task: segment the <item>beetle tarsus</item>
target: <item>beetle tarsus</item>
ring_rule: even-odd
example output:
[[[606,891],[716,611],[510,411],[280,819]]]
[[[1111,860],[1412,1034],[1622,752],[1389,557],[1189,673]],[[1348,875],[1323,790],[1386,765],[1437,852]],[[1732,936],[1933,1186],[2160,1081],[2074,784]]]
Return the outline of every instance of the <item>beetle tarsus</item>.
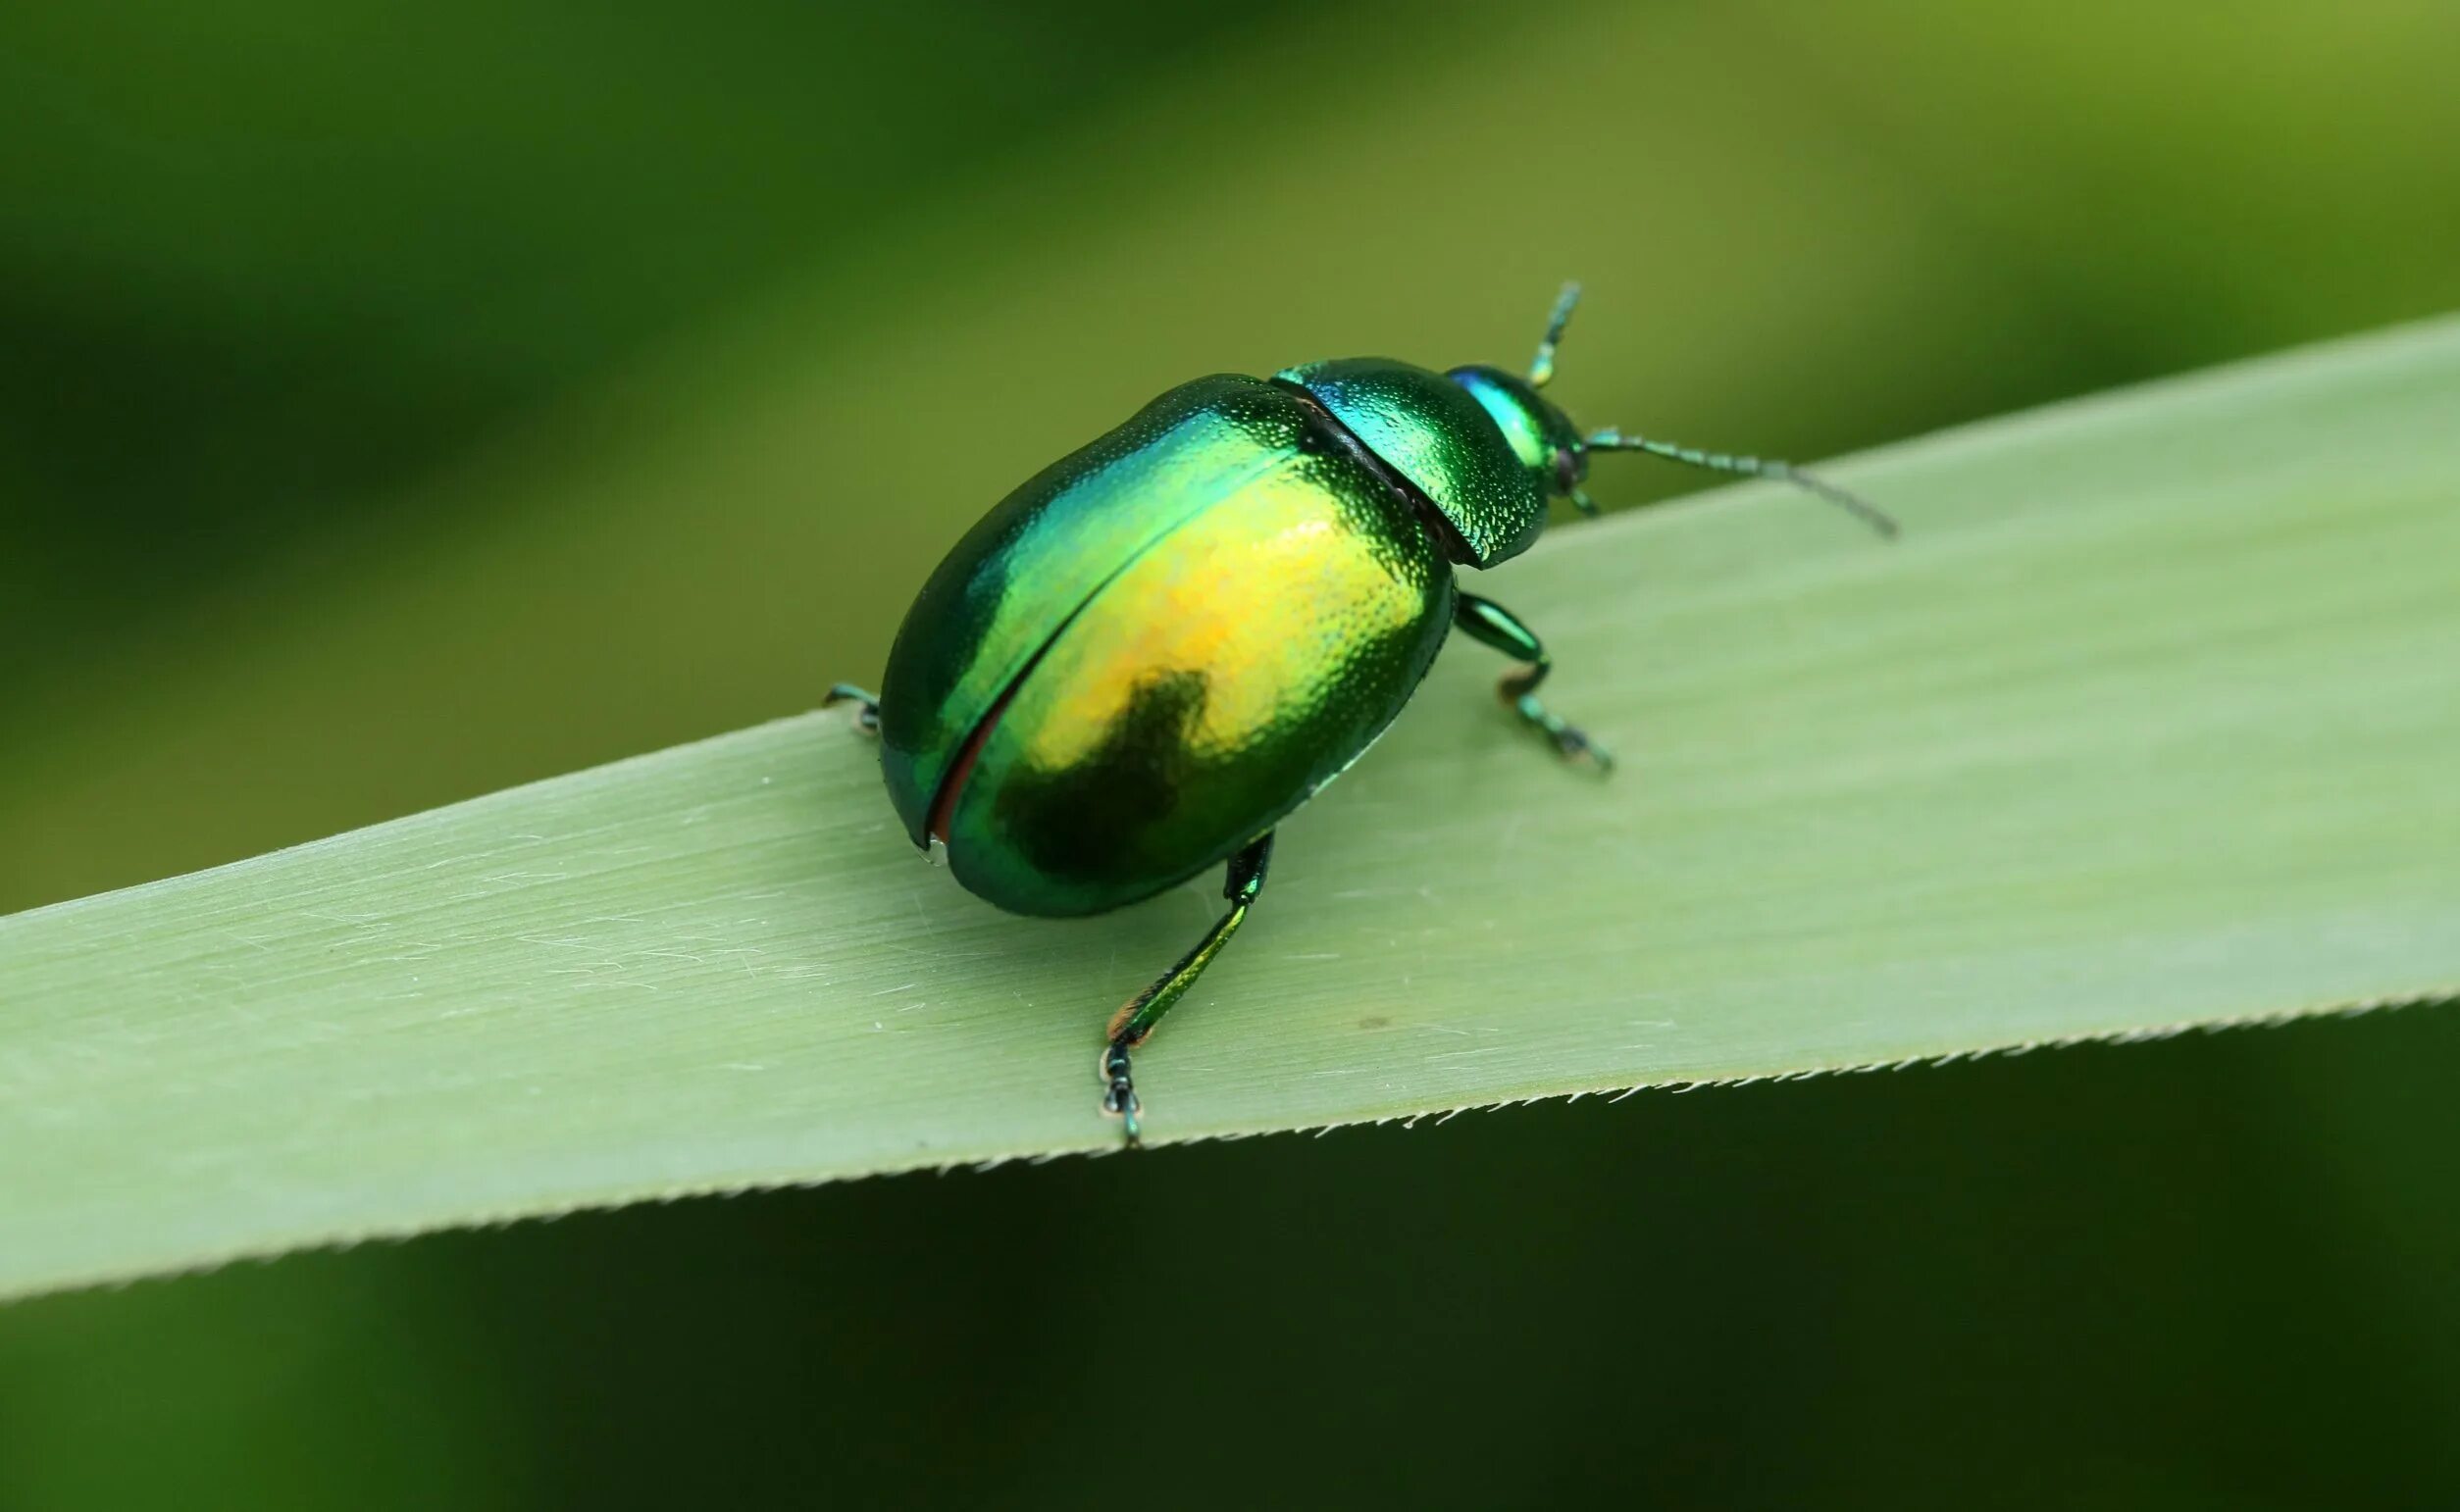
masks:
[[[1615,764],[1612,752],[1577,728],[1566,723],[1543,708],[1534,697],[1525,695],[1513,698],[1507,692],[1507,698],[1524,720],[1548,737],[1561,757],[1568,762],[1584,762],[1594,766],[1602,773],[1611,772]],[[1504,681],[1507,686],[1515,680],[1508,678]]]
[[[876,696],[855,684],[840,682],[832,685],[820,704],[824,710],[850,702],[856,704],[855,721],[857,729],[867,735],[877,735],[880,728],[880,708]]]
[[[1141,1147],[1140,1104],[1134,1091],[1128,1045],[1114,1042],[1104,1048],[1099,1063],[1099,1075],[1104,1084],[1102,1110],[1105,1116],[1120,1118],[1123,1122],[1124,1146],[1131,1149]]]

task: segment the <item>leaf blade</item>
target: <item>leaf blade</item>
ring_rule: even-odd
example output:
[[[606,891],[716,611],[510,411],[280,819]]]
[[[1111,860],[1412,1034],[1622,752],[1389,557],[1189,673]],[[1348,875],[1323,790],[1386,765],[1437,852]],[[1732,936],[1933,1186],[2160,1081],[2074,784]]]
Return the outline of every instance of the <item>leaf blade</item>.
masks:
[[[2460,596],[2449,591],[2460,535],[2460,324],[2441,323],[1962,431],[1833,470],[1908,518],[1909,538],[1884,548],[1772,487],[1563,531],[1487,581],[1549,638],[1557,705],[1616,745],[1625,769],[1605,785],[1556,768],[1495,710],[1475,647],[1452,648],[1392,738],[1286,829],[1273,883],[1242,938],[1153,1042],[1140,1070],[1155,1139],[1247,1133],[1612,1087],[1764,1077],[2438,995],[2460,988]],[[868,751],[840,719],[807,715],[221,869],[0,920],[0,1295],[141,1275],[307,1244],[690,1192],[1110,1146],[1094,1107],[1094,1050],[1106,1010],[1183,948],[1216,906],[1202,884],[1109,919],[1056,925],[999,917],[918,863],[889,815]]]

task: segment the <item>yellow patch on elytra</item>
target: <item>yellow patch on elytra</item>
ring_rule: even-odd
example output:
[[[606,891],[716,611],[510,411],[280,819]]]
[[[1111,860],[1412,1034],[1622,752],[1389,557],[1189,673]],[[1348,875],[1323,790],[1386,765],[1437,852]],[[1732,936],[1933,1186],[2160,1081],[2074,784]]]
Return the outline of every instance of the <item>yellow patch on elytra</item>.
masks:
[[[1341,676],[1345,663],[1328,649],[1407,628],[1422,610],[1421,595],[1361,550],[1342,549],[1350,538],[1326,513],[1322,494],[1305,479],[1279,473],[1258,481],[1181,527],[1166,549],[1149,555],[1109,584],[1049,651],[1030,690],[1043,695],[1022,753],[1029,765],[1051,771],[1072,766],[1100,747],[1145,688],[1177,677],[1200,680],[1186,744],[1198,753],[1238,750]]]

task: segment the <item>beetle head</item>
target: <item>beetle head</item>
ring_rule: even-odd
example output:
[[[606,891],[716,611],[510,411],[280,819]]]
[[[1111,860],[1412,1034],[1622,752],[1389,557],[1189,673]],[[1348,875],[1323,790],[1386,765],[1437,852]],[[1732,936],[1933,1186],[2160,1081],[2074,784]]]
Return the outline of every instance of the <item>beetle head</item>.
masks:
[[[1477,364],[1442,374],[1382,358],[1341,359],[1283,370],[1274,382],[1301,392],[1441,518],[1451,558],[1472,567],[1489,568],[1525,550],[1544,529],[1551,500],[1564,497],[1588,516],[1598,511],[1581,487],[1593,452],[1637,451],[1718,472],[1786,479],[1850,510],[1886,534],[1895,524],[1869,503],[1781,463],[1699,451],[1609,428],[1584,435],[1563,412],[1539,393],[1553,376],[1556,352],[1580,290],[1568,283],[1559,297],[1535,358],[1526,377]]]
[[[1695,467],[1741,476],[1777,478],[1793,482],[1849,511],[1888,538],[1897,534],[1896,521],[1871,503],[1785,463],[1704,451],[1609,428],[1583,435],[1563,412],[1538,393],[1553,378],[1558,348],[1581,292],[1574,281],[1563,286],[1526,378],[1484,365],[1457,369],[1446,375],[1475,396],[1540,490],[1539,498],[1567,497],[1584,515],[1597,515],[1597,507],[1581,488],[1590,456],[1595,451],[1636,451]]]
[[[1526,378],[1484,365],[1457,368],[1447,376],[1469,390],[1489,415],[1545,498],[1569,498],[1583,514],[1596,515],[1596,507],[1579,486],[1586,477],[1588,443],[1565,414],[1538,393],[1553,378],[1557,351],[1582,292],[1577,281],[1564,283],[1551,312],[1546,329]]]
[[[1563,411],[1542,396],[1528,380],[1497,368],[1477,365],[1452,369],[1446,376],[1471,393],[1496,427],[1544,498],[1568,497],[1588,507],[1579,487],[1587,473],[1587,451],[1583,436]]]

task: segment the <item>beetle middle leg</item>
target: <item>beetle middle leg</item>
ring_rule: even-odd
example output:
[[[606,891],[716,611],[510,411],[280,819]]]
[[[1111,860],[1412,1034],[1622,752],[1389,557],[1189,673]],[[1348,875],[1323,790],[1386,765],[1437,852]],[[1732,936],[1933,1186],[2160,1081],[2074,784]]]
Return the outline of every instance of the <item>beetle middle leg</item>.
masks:
[[[865,734],[877,735],[880,728],[880,711],[877,697],[855,684],[840,682],[832,685],[821,701],[821,709],[828,709],[850,701],[857,705],[855,717],[857,726]]]
[[[1230,908],[1171,970],[1120,1008],[1108,1025],[1108,1041],[1099,1063],[1103,1085],[1102,1113],[1123,1119],[1126,1145],[1134,1147],[1141,1143],[1140,1107],[1133,1085],[1129,1054],[1190,987],[1236,932],[1262,889],[1273,844],[1270,831],[1229,859],[1224,892]]]
[[[1471,594],[1459,593],[1455,609],[1455,625],[1472,638],[1525,665],[1498,680],[1498,692],[1504,702],[1525,723],[1547,737],[1565,760],[1590,760],[1603,771],[1613,769],[1613,757],[1606,748],[1542,705],[1535,692],[1551,672],[1551,661],[1537,635],[1504,607]]]

